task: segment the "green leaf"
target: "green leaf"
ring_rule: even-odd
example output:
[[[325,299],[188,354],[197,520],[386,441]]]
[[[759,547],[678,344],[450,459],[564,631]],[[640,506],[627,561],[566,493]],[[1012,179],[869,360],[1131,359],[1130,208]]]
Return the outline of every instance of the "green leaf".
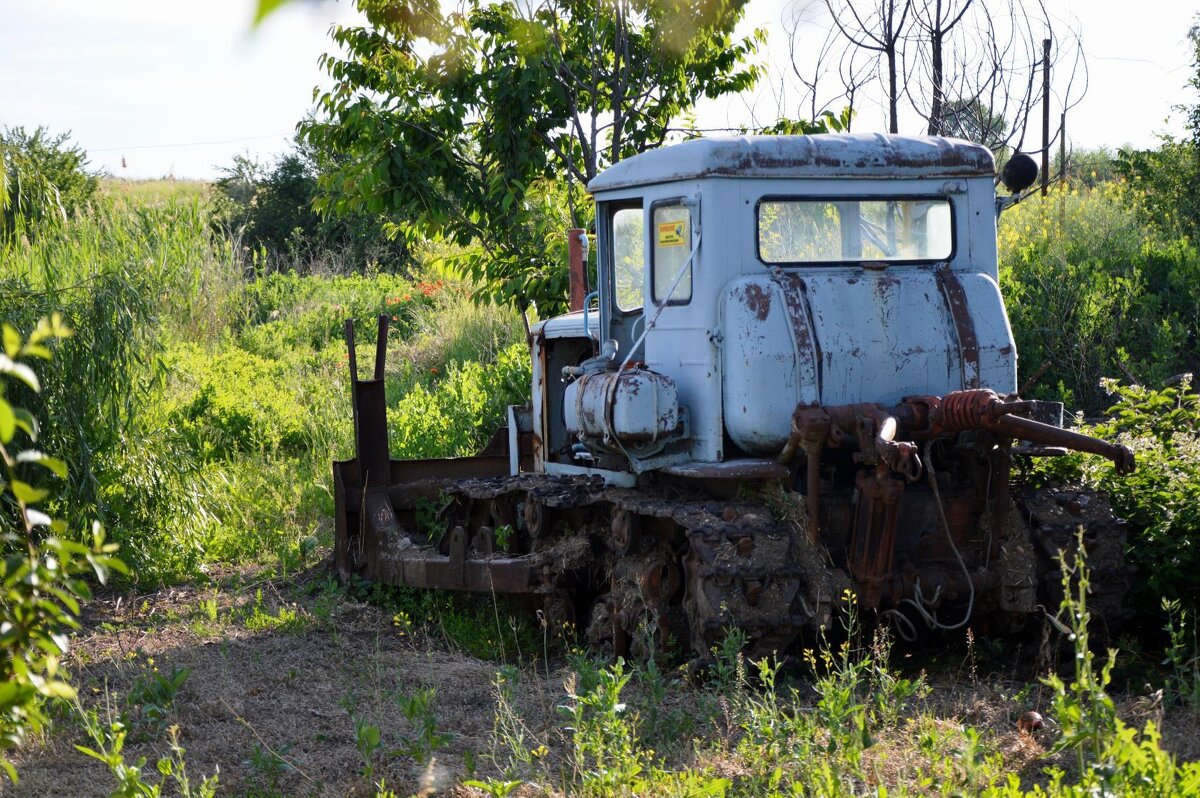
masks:
[[[68,338],[73,335],[73,331],[64,324],[61,312],[55,312],[48,318],[41,318],[29,339],[29,344],[37,344],[48,338],[55,338],[59,339]]]
[[[29,387],[36,392],[40,392],[40,384],[35,373],[29,366],[15,361],[9,356],[4,354],[0,354],[0,374],[8,374],[22,381]]]
[[[8,444],[12,439],[16,429],[16,416],[11,405],[5,400],[0,397],[0,443]]]
[[[39,426],[35,417],[28,411],[23,408],[17,407],[12,408],[15,418],[16,426],[24,431],[29,435],[31,440],[36,442],[39,432]]]
[[[47,455],[39,451],[33,450],[28,450],[19,453],[16,458],[16,462],[27,463],[34,463],[43,466],[51,471],[61,478],[67,478],[67,466],[65,462],[59,459]],[[2,414],[2,409],[0,409],[0,414]]]
[[[20,334],[14,328],[8,324],[3,324],[2,330],[3,338],[3,345],[6,353],[9,358],[15,358],[18,354],[21,348],[22,342]]]
[[[25,482],[18,480],[13,480],[10,486],[11,491],[18,500],[26,504],[33,504],[40,501],[49,495],[49,491],[43,489],[35,488]]]
[[[49,680],[43,686],[42,691],[43,695],[69,700],[73,699],[77,696],[75,689],[65,682],[57,680]]]
[[[258,0],[253,23],[254,26],[258,26],[266,17],[273,13],[286,3],[289,0]]]

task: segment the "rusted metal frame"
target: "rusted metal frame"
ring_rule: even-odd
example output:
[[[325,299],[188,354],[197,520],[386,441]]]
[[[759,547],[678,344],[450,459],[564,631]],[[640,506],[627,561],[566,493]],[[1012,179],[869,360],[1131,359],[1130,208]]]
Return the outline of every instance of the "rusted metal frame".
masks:
[[[1027,440],[1051,446],[1060,446],[1102,456],[1112,461],[1119,473],[1129,473],[1135,468],[1135,460],[1131,451],[1126,447],[1026,418],[1019,414],[1032,410],[1036,403],[1019,401],[1006,401],[988,388],[953,392],[943,397],[907,397],[904,403],[922,407],[911,415],[925,418],[926,428],[916,432],[934,435],[977,429],[989,430],[1000,436]]]
[[[996,423],[996,429],[1009,437],[1022,439],[1053,446],[1060,446],[1102,456],[1113,462],[1118,474],[1131,474],[1136,466],[1134,455],[1128,447],[1111,443],[1075,432],[1055,427],[1015,415],[1002,416]]]
[[[346,499],[347,492],[344,472],[352,469],[355,461],[339,461],[333,463],[333,477],[335,512],[334,563],[336,575],[344,582],[353,571],[353,564],[350,555],[349,546],[350,542],[348,526],[349,520],[345,509],[349,506]]]
[[[475,558],[456,560],[450,556],[440,555],[432,557],[401,559],[391,562],[376,561],[367,573],[370,578],[384,583],[414,587],[516,595],[538,595],[546,592],[546,587],[540,583],[537,571],[526,559],[510,558],[481,559]]]
[[[703,463],[691,462],[664,467],[660,471],[676,476],[702,479],[787,479],[790,475],[789,469],[776,460],[753,458],[746,458],[715,463]]]
[[[351,376],[352,398],[358,473],[363,485],[387,485],[391,470],[387,436],[386,401],[384,377],[388,316],[381,314],[378,321],[377,357],[374,370],[375,378],[371,380],[358,380],[353,320],[347,320],[345,331]]]
[[[772,276],[779,285],[785,301],[793,332],[796,337],[797,355],[798,359],[807,359],[811,357],[816,375],[818,396],[823,384],[823,360],[819,341],[814,334],[807,297],[807,287],[802,277],[793,273],[786,272],[780,267],[776,267]]]
[[[784,465],[792,460],[797,450],[802,448],[806,455],[806,501],[808,538],[814,543],[820,543],[819,521],[820,517],[820,465],[824,446],[831,433],[831,421],[825,409],[818,406],[802,406],[795,409],[792,421],[792,430],[787,444],[779,459]]]
[[[905,489],[904,481],[892,477],[888,466],[880,461],[873,470],[861,469],[856,479],[859,501],[855,509],[853,529],[848,556],[848,565],[859,586],[860,599],[865,606],[876,608],[882,603],[884,582],[891,578],[893,571],[896,529],[898,525],[900,502]]]
[[[980,387],[980,350],[973,317],[969,307],[965,291],[961,283],[947,264],[937,269],[936,278],[944,296],[957,334],[965,388],[976,388]]]
[[[1007,523],[1010,500],[1010,484],[1012,461],[1012,439],[1004,437],[997,439],[997,448],[993,451],[992,472],[992,482],[990,489],[992,500],[992,526],[988,556],[990,562],[994,562],[1007,535]]]
[[[920,466],[916,446],[910,442],[896,439],[903,429],[897,415],[877,404],[861,403],[827,408],[834,429],[856,435],[860,451],[856,459],[870,466],[882,461],[893,471],[904,476],[910,481],[915,481],[920,475]],[[835,434],[832,440],[840,443],[840,437]]]

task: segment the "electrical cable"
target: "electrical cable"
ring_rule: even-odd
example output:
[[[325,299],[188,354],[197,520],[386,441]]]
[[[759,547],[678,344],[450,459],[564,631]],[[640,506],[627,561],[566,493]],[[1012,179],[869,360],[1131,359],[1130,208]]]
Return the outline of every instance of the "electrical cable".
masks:
[[[975,598],[975,590],[970,572],[954,540],[945,514],[944,507],[938,486],[936,471],[932,456],[932,448],[933,440],[926,441],[925,452],[926,471],[938,509],[940,519],[945,530],[947,540],[965,576],[969,590],[969,597],[967,607],[963,617],[958,623],[951,625],[944,624],[938,621],[934,613],[929,613],[919,603],[926,601],[919,587],[919,582],[915,585],[914,593],[916,600],[906,599],[919,608],[931,627],[945,631],[951,631],[965,626],[972,616]],[[933,601],[936,601],[940,593],[940,588],[935,593]]]
[[[168,144],[153,144],[103,148],[93,148],[88,150],[89,153],[114,152],[153,149],[161,149],[198,146],[207,146],[236,143],[246,141],[281,138],[293,135],[291,132],[286,134],[277,134],[236,138],[226,140],[187,142]]]

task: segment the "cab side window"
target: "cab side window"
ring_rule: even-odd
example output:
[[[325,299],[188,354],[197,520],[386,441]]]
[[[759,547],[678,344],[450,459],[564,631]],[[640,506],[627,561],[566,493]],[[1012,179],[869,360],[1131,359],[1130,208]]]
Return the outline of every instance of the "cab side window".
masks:
[[[645,237],[643,212],[640,205],[618,208],[612,214],[612,250],[615,298],[617,308],[622,311],[633,311],[643,306],[645,264]]]

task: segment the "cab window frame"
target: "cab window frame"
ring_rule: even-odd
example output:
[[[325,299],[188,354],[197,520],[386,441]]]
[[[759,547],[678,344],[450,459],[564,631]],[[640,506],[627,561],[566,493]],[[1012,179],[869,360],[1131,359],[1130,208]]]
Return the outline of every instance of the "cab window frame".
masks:
[[[657,243],[655,213],[660,207],[681,207],[687,212],[688,218],[687,239],[684,243],[687,254],[691,256],[694,238],[693,234],[695,222],[694,215],[695,207],[689,203],[687,197],[681,196],[656,200],[651,203],[649,210],[649,230],[651,234],[648,241],[650,254],[649,273],[650,296],[651,302],[656,308],[660,303],[657,293]],[[691,304],[695,291],[694,287],[695,261],[694,256],[685,261],[687,267],[689,292],[685,299],[671,298],[661,303],[665,306],[685,306]]]
[[[755,253],[758,260],[765,265],[786,268],[798,268],[885,263],[889,265],[912,265],[933,264],[953,261],[957,254],[958,244],[957,210],[955,201],[943,194],[929,193],[900,194],[805,195],[785,194],[762,195],[755,203]],[[889,201],[934,201],[943,203],[948,207],[950,215],[949,226],[950,252],[943,257],[881,259],[861,257],[855,258],[840,258],[828,260],[803,260],[795,261],[767,260],[762,253],[762,228],[761,210],[764,203],[803,202],[833,204],[841,202],[885,202]]]
[[[613,313],[623,316],[630,316],[643,313],[646,306],[646,278],[648,273],[646,237],[646,211],[644,198],[631,198],[626,200],[618,200],[608,203],[605,215],[608,243],[606,255],[608,277],[605,281],[610,289],[611,300],[609,304]],[[635,210],[641,213],[643,233],[640,241],[641,249],[642,267],[639,291],[639,305],[625,309],[620,305],[617,287],[617,261],[616,242],[617,238],[616,217],[619,212]]]

